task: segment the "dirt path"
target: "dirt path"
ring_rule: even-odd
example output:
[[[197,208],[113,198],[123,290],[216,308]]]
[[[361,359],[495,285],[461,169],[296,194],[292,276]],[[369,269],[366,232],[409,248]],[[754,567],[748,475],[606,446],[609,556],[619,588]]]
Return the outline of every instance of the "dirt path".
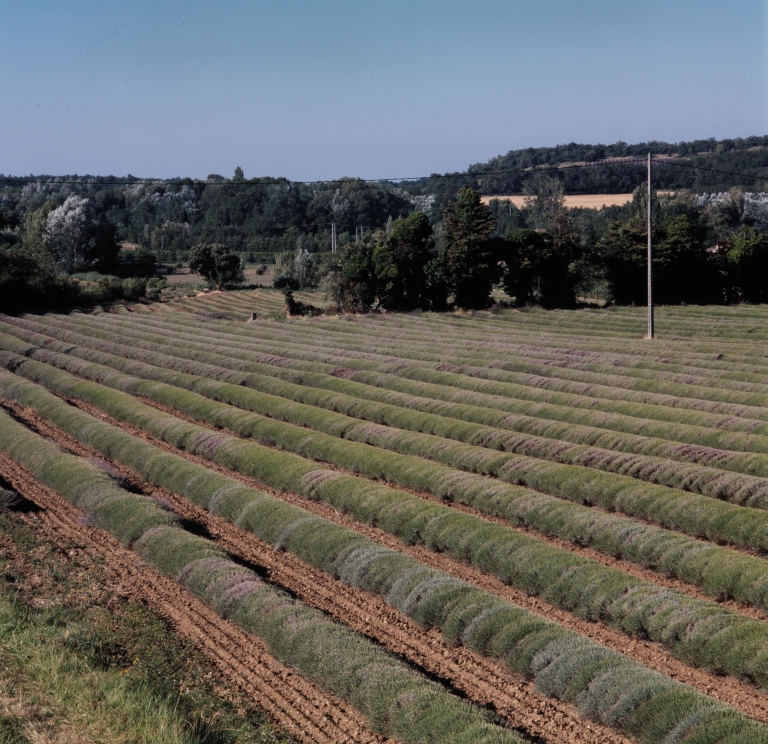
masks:
[[[156,439],[133,427],[114,420],[95,407],[73,399],[74,403],[93,415],[167,451],[226,475],[367,536],[385,546],[411,556],[426,564],[464,580],[584,635],[723,702],[727,703],[758,720],[768,724],[768,697],[761,690],[730,677],[722,677],[689,666],[674,657],[662,645],[629,636],[604,624],[584,620],[539,598],[525,593],[454,559],[419,546],[405,545],[390,534],[352,519],[326,504],[307,500],[293,494],[274,491],[255,480],[229,470]],[[459,690],[466,690],[463,676],[452,671],[449,664],[431,667],[427,661],[435,656],[424,650],[415,650],[413,659],[400,637],[388,643],[387,634],[393,622],[407,629],[405,640],[413,640],[423,630],[387,606],[377,595],[350,589],[334,581],[354,602],[362,594],[365,598],[362,615],[348,614],[348,609],[334,610],[337,595],[329,594],[332,600],[317,599],[317,607],[325,610],[423,667],[447,680]],[[205,525],[213,535],[221,535],[223,547],[237,554],[242,540],[246,550],[254,550],[261,541],[168,491],[145,484],[145,488],[171,501],[180,512]],[[31,410],[14,404],[4,403],[11,406],[15,414],[33,428],[84,456],[103,458],[100,454],[62,432]],[[442,646],[440,653],[464,669],[472,658],[484,668],[487,663],[494,675],[506,675],[519,688],[522,682],[500,665],[466,650],[447,647],[436,630],[423,648]],[[308,586],[320,587],[329,577],[286,553],[276,554],[272,548],[261,543],[266,549],[264,563],[243,553],[242,557],[265,566],[270,572],[278,570],[265,561],[281,559],[283,565],[300,566],[299,573],[302,577],[312,576]],[[487,704],[484,689],[492,693],[490,703],[515,726],[520,726],[511,709],[507,711],[493,683],[488,687],[469,678],[471,685],[467,694],[479,703]],[[538,695],[529,683],[530,692],[538,698],[525,714],[524,730],[552,741],[548,728],[537,730],[532,711],[542,710],[538,701],[553,702]],[[132,471],[113,461],[109,464],[140,487],[142,480]],[[375,629],[370,621],[375,617],[385,618],[384,629]],[[309,604],[315,604],[310,594],[304,596],[298,583],[293,589]],[[280,578],[276,572],[275,581],[289,587],[290,576]],[[595,741],[588,736],[577,741]],[[377,608],[375,615],[371,610],[375,601]],[[230,547],[226,540],[234,540]],[[542,720],[547,721],[548,711]]]
[[[302,741],[322,744],[365,742],[371,744],[385,742],[384,738],[369,732],[362,716],[343,702],[325,693],[274,659],[260,640],[223,619],[177,584],[161,575],[111,536],[99,529],[83,525],[81,512],[35,479],[4,454],[0,452],[0,473],[18,492],[44,509],[37,517],[52,539],[64,537],[102,555],[111,574],[115,577],[117,593],[148,604],[169,620],[178,631],[194,641],[213,662],[224,676],[265,711],[272,721]]]
[[[447,646],[438,630],[427,631],[386,604],[379,595],[347,586],[288,553],[276,551],[257,537],[214,515],[172,492],[149,484],[133,471],[119,463],[104,458],[95,450],[69,436],[30,409],[4,401],[4,405],[19,419],[42,435],[54,440],[71,452],[83,457],[95,458],[107,463],[136,490],[165,500],[183,518],[203,527],[211,538],[232,555],[266,569],[271,580],[294,593],[304,602],[327,613],[436,677],[473,701],[501,715],[516,729],[533,738],[554,744],[629,744],[631,740],[612,729],[582,719],[573,706],[544,696],[536,692],[534,684],[521,678],[500,664],[462,647]]]

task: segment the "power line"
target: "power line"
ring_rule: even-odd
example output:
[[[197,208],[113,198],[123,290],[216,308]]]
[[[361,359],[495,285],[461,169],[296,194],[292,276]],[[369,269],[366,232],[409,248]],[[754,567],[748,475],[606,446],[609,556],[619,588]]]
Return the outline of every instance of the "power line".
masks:
[[[753,179],[762,180],[768,179],[768,176],[758,176],[739,173],[704,167],[682,162],[677,162],[670,160],[655,160],[654,158],[653,162],[680,167],[685,167],[710,172],[736,176]]]
[[[365,183],[393,183],[407,181],[424,181],[442,179],[472,179],[480,180],[488,176],[503,175],[518,173],[542,173],[596,167],[625,166],[646,166],[647,158],[618,158],[566,165],[538,166],[471,173],[434,174],[427,176],[376,178],[372,179],[354,178],[345,178],[314,180],[280,180],[273,177],[265,177],[239,181],[211,181],[199,179],[182,179],[193,183],[185,183],[171,179],[125,179],[112,181],[98,180],[77,180],[69,179],[44,181],[38,177],[0,177],[0,183],[19,184],[98,186],[172,185],[183,186],[213,186],[217,185],[238,186],[267,185],[310,185],[330,183],[358,182]],[[764,181],[768,177],[727,171],[681,162],[671,157],[652,158],[653,163],[682,167]]]
[[[370,183],[379,183],[457,178],[480,178],[490,175],[500,175],[516,173],[530,173],[600,166],[625,165],[643,165],[645,160],[632,158],[624,160],[616,159],[569,165],[531,167],[472,173],[434,174],[427,176],[375,178],[374,179],[350,178],[325,179],[312,181],[306,180],[287,180],[281,181],[273,177],[266,177],[239,181],[211,181],[200,179],[190,179],[192,184],[167,179],[125,179],[113,181],[94,180],[90,181],[76,180],[57,180],[42,182],[40,178],[30,177],[18,177],[0,178],[0,183],[49,183],[55,185],[168,185],[230,185],[244,186],[265,184],[270,185],[310,185],[328,183],[342,183],[346,181]]]

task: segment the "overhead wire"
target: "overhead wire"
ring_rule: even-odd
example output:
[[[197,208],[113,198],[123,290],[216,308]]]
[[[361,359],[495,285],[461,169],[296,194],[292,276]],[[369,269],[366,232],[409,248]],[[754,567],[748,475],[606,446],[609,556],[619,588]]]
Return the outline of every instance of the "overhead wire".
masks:
[[[504,175],[519,173],[538,173],[595,167],[628,166],[647,166],[647,158],[631,157],[609,159],[582,163],[548,166],[535,166],[491,171],[436,174],[425,176],[376,178],[368,179],[349,177],[318,180],[293,180],[270,177],[238,180],[213,181],[205,179],[123,179],[111,181],[101,180],[96,177],[82,177],[90,180],[76,179],[59,179],[52,177],[45,181],[38,177],[0,177],[0,183],[16,184],[69,185],[89,186],[178,185],[206,186],[215,185],[241,186],[262,185],[311,185],[329,183],[342,183],[346,181],[370,183],[393,184],[410,181],[424,181],[442,179],[462,179],[473,178],[479,180],[489,176]],[[652,163],[664,165],[670,165],[758,180],[767,180],[768,176],[764,176],[727,171],[681,162],[673,157],[651,157]]]

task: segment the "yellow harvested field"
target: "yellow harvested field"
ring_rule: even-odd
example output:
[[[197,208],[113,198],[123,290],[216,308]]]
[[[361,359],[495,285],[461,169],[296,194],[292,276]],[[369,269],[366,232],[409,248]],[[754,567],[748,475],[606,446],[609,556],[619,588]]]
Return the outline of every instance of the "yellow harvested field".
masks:
[[[620,206],[632,201],[632,193],[624,194],[606,194],[584,195],[569,195],[565,196],[565,208],[588,208],[599,209],[604,206]],[[488,204],[493,199],[498,199],[502,201],[511,201],[516,207],[520,208],[524,206],[525,195],[515,195],[511,196],[481,196],[482,203]]]

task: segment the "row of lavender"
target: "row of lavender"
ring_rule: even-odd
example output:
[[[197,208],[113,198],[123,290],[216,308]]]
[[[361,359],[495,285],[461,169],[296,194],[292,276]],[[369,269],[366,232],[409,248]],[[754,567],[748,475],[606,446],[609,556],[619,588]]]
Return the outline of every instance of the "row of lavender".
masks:
[[[483,316],[479,317],[426,315],[405,320],[393,315],[359,319],[343,324],[350,328],[364,324],[367,332],[379,328],[407,327],[408,331],[405,335],[414,339],[414,327],[429,328],[432,333],[443,333],[469,344],[479,338],[493,350],[502,343],[533,341],[532,347],[574,351],[594,355],[598,353],[644,358],[664,357],[668,352],[713,369],[728,370],[733,361],[729,354],[727,360],[715,358],[730,349],[738,355],[754,359],[754,343],[750,354],[751,337],[747,342],[730,342],[726,339],[718,340],[707,340],[704,334],[695,341],[673,341],[659,337],[652,345],[642,340],[641,335],[635,332],[623,334],[620,340],[605,339],[595,334],[594,322],[581,313],[569,313],[569,317],[578,319],[565,334],[551,332],[544,328],[528,329],[517,321],[526,314],[517,312],[511,316]],[[335,321],[329,320],[323,321],[317,320],[310,323],[297,323],[291,324],[315,328],[342,325]]]
[[[506,402],[503,397],[472,394],[472,405],[440,400],[436,396],[444,389],[439,385],[423,383],[418,386],[419,396],[412,390],[405,392],[392,391],[393,386],[416,385],[383,373],[345,373],[342,379],[333,374],[339,368],[320,362],[304,362],[241,350],[242,344],[214,346],[211,332],[203,332],[211,341],[200,342],[201,334],[186,334],[173,325],[148,329],[144,320],[140,326],[111,319],[107,322],[79,320],[55,320],[58,336],[79,343],[93,344],[93,338],[112,339],[117,328],[134,349],[173,351],[175,356],[237,370],[279,377],[284,380],[350,394],[355,397],[397,404],[409,410],[433,411],[438,408],[442,415],[524,433],[536,433],[542,426],[554,431],[546,436],[550,442],[565,440],[581,444],[588,440],[600,444],[600,437],[610,440],[612,452],[618,449],[634,454],[658,454],[656,461],[670,459],[703,463],[713,459],[718,468],[759,475],[768,472],[762,454],[752,455],[700,445],[683,448],[668,445],[662,437],[627,435],[619,439],[597,426],[554,425],[552,418],[542,420],[536,416],[498,411]],[[745,481],[724,490],[719,485],[709,489],[707,494],[742,504],[755,496],[759,507],[760,488],[755,480],[747,488]],[[686,470],[685,480],[674,482],[657,481],[674,487],[683,482],[686,490],[705,491],[706,483],[697,487]],[[705,433],[720,437],[733,448],[744,441],[740,437],[737,442],[731,434],[707,428]],[[42,325],[29,321],[12,321],[27,329],[52,332],[49,324]],[[555,415],[568,410],[566,406],[548,406],[535,412]],[[760,450],[765,438],[759,435],[747,439],[747,445]],[[66,335],[67,327],[86,331],[89,335]],[[655,479],[657,463],[652,463],[647,479]],[[624,416],[625,427],[630,429],[633,419]],[[404,419],[398,426],[412,429]],[[356,384],[365,380],[370,384]],[[642,477],[643,470],[635,477]]]
[[[522,311],[494,312],[490,318],[497,323],[512,322],[521,333],[545,332],[554,335],[602,335],[605,339],[626,337],[635,339],[641,338],[645,329],[645,308],[616,308],[606,310],[558,311],[543,311],[533,308]],[[657,326],[662,339],[679,338],[698,341],[704,339],[740,340],[760,337],[760,323],[768,316],[761,306],[743,306],[734,308],[702,307],[682,308],[668,307],[658,308],[656,312]],[[284,305],[282,295],[277,292],[238,292],[225,295],[213,295],[172,303],[173,307],[201,313],[226,312],[243,317],[256,307],[265,313],[278,313]],[[307,300],[322,305],[321,297]],[[479,313],[474,314],[485,319],[488,315]],[[466,319],[465,315],[448,317],[452,319],[459,317]]]
[[[487,391],[492,398],[494,392],[514,398],[527,398],[537,403],[551,403],[617,412],[626,414],[617,424],[626,423],[626,417],[657,419],[677,423],[686,423],[703,427],[731,429],[760,433],[765,431],[766,410],[761,407],[647,393],[634,393],[599,385],[593,381],[581,385],[580,394],[554,397],[539,388],[550,383],[545,377],[528,375],[528,390],[519,391],[520,386],[498,388]],[[338,342],[324,342],[322,335],[313,329],[305,330],[293,325],[275,330],[275,325],[258,328],[258,337],[254,337],[255,328],[250,335],[250,347],[256,344],[269,345],[273,351],[272,358],[274,363],[285,364],[288,360],[275,360],[274,351],[302,359],[320,360],[334,369],[340,360],[350,370],[372,370],[392,374],[399,371],[403,376],[414,373],[421,373],[416,363],[402,358],[364,353],[365,359],[358,358],[363,354],[339,348]],[[142,327],[179,337],[200,342],[201,327],[195,328],[194,320],[176,316],[170,323],[150,318],[142,318]],[[232,346],[234,337],[241,339],[249,337],[243,326],[217,324],[216,328],[225,328],[230,336],[207,327],[202,332],[206,338],[221,340]],[[453,370],[460,370],[464,377],[495,376],[504,375],[498,369],[507,363],[492,361],[493,368],[489,370],[453,366]],[[461,379],[461,374],[447,378],[450,384],[459,387],[469,381]],[[628,399],[620,403],[597,397],[605,391],[619,400],[623,396]],[[632,400],[646,399],[642,406],[631,406]],[[409,344],[401,339],[399,346],[407,349]],[[423,366],[438,366],[434,363],[419,362]],[[306,353],[310,343],[313,354]],[[120,325],[114,316],[109,320]],[[472,385],[477,385],[479,381],[471,380]],[[379,377],[374,384],[382,384]]]
[[[534,678],[540,692],[576,702],[583,714],[617,727],[645,742],[697,742],[739,744],[768,741],[768,730],[733,710],[609,650],[464,583],[290,505],[150,445],[71,406],[32,383],[6,373],[0,377],[2,395],[31,407],[68,432],[142,474],[155,484],[168,487],[351,584],[376,592],[423,625],[440,627],[447,639],[501,659],[515,670]],[[473,707],[461,703],[354,634],[260,581],[253,573],[236,566],[210,542],[183,532],[151,500],[121,491],[100,469],[60,451],[0,414],[0,446],[47,484],[93,514],[97,522],[130,544],[162,571],[176,578],[226,616],[265,639],[273,653],[337,695],[347,699],[367,716],[373,727],[404,741],[504,742],[518,740],[488,723]],[[313,471],[302,477],[318,488],[339,478],[336,473]],[[140,405],[122,395],[122,406]],[[106,396],[117,400],[120,394],[111,392]]]
[[[141,428],[147,433],[225,467],[253,477],[269,486],[325,501],[364,522],[373,523],[405,540],[454,556],[513,585],[582,616],[614,623],[628,631],[666,643],[686,662],[768,685],[768,625],[717,605],[642,580],[493,523],[370,481],[334,471],[317,480],[318,465],[313,461],[180,420],[137,401],[132,396],[148,397],[225,425],[231,416],[254,416],[169,385],[128,376],[113,369],[54,352],[28,349],[29,353],[74,371],[78,378],[11,352],[0,353],[2,364],[66,397],[75,397],[94,404],[117,419]],[[564,521],[554,498],[548,509],[540,505],[539,512],[555,521]],[[765,573],[761,562],[744,555],[744,559],[754,561],[752,581],[765,583]],[[687,556],[692,566],[698,557],[694,547]],[[102,381],[107,387],[80,379],[89,377]],[[701,542],[697,549],[706,553],[712,547]]]
[[[261,580],[253,571],[239,566],[211,541],[193,535],[180,528],[173,516],[151,499],[123,490],[103,469],[86,460],[62,452],[57,446],[28,430],[0,410],[0,448],[37,478],[83,510],[94,522],[132,548],[163,573],[177,580],[222,615],[263,639],[273,654],[327,691],[346,700],[364,716],[372,729],[405,742],[443,742],[450,739],[471,744],[522,744],[520,736],[495,724],[487,714],[446,691],[368,640]],[[765,733],[731,715],[734,726],[765,740]]]
[[[619,429],[628,423],[625,418],[658,419],[665,422],[689,424],[694,426],[734,428],[749,431],[765,432],[766,410],[759,405],[767,401],[762,392],[765,378],[761,377],[756,385],[761,394],[757,397],[739,393],[736,402],[727,402],[727,398],[732,397],[730,391],[722,391],[723,383],[716,381],[713,389],[702,386],[677,386],[668,394],[656,394],[645,391],[632,391],[600,384],[594,376],[579,384],[577,393],[558,394],[539,389],[543,386],[551,386],[552,380],[542,375],[513,376],[499,370],[505,366],[513,366],[514,362],[489,361],[493,369],[451,365],[463,374],[441,377],[439,383],[487,394],[571,407],[576,406],[613,413],[625,412],[626,416],[617,418],[614,426]],[[239,334],[275,343],[279,349],[286,336],[293,338],[311,338],[312,347],[339,354],[339,339],[324,340],[321,330],[307,324],[291,324],[283,329],[271,323],[256,327],[239,325]],[[404,368],[402,376],[426,374],[420,367],[435,366],[436,362],[417,362],[414,357],[425,358],[421,341],[418,354],[410,351],[411,341],[402,337],[383,350],[391,354],[387,359],[378,354],[375,363],[392,365],[394,352]],[[343,363],[350,368],[359,368],[359,361],[352,362],[346,357],[352,342],[344,338]],[[495,378],[503,383],[516,380],[507,385],[496,385],[494,379],[476,380],[480,376]],[[371,330],[367,327],[362,329],[370,345]],[[554,381],[567,386],[576,385],[573,381]],[[180,324],[185,321],[177,315],[171,323]],[[444,360],[451,355],[444,348],[440,355]],[[738,418],[758,419],[754,421],[741,422]],[[637,406],[627,405],[641,400],[645,402]],[[227,331],[237,333],[228,323]],[[545,372],[543,363],[536,371]],[[703,399],[701,395],[709,395],[713,400]],[[560,367],[549,374],[560,374]],[[602,395],[612,396],[615,400],[605,399]],[[717,416],[706,415],[708,409]],[[458,364],[464,360],[451,359]]]
[[[485,446],[459,445],[441,438],[456,433],[455,421],[430,414],[428,420],[402,408],[388,406],[387,412],[399,429],[361,424],[359,418],[381,421],[381,406],[334,394],[319,398],[310,394],[310,388],[252,374],[231,376],[226,370],[203,364],[192,365],[181,359],[155,353],[147,354],[130,347],[104,342],[95,345],[119,352],[122,356],[93,354],[84,348],[76,349],[69,344],[54,344],[49,337],[29,332],[21,336],[48,349],[56,348],[114,366],[131,373],[162,380],[276,418],[311,427],[337,437],[355,439],[384,448],[438,460],[481,473],[489,473],[509,482],[523,483],[563,498],[594,503],[611,510],[618,509],[692,534],[762,550],[765,536],[766,514],[700,498],[684,491],[640,484],[632,477],[594,472],[593,461],[617,464],[608,449],[584,455],[584,466],[553,465],[542,460],[508,454],[490,454],[486,447],[506,449],[511,438],[517,447],[518,439],[504,431],[475,426],[475,436]],[[762,507],[766,481],[760,478],[737,476],[710,468],[703,473],[688,468],[686,486],[696,485],[704,495]],[[369,462],[371,472],[397,481],[399,472],[382,466],[375,457],[366,457],[364,451],[348,443],[344,447],[350,457],[335,463],[346,466],[348,462]],[[208,376],[201,377],[168,373],[158,367],[130,363],[124,358],[131,356]],[[656,462],[632,462],[642,473],[664,472]],[[423,480],[404,483],[436,492],[440,483],[428,484],[429,467]],[[316,411],[317,405],[338,410],[346,408],[358,418]],[[312,405],[287,405],[285,399],[310,396]],[[401,429],[426,428],[442,436],[409,434]],[[270,396],[243,392],[242,385],[269,390]],[[89,337],[67,332],[66,341],[94,342]],[[664,563],[657,554],[643,547],[647,562]],[[483,479],[465,479],[475,492],[482,491]],[[210,382],[211,377],[230,379],[235,385]],[[328,457],[321,449],[309,455]],[[260,436],[255,428],[249,435]],[[460,491],[451,496],[462,499]],[[171,337],[165,346],[174,346]]]
[[[381,351],[407,358],[413,364],[430,367],[450,361],[466,374],[532,387],[546,386],[553,390],[596,398],[641,402],[663,406],[685,407],[689,398],[697,402],[694,410],[699,410],[708,400],[713,411],[719,402],[731,405],[716,407],[719,413],[727,412],[736,415],[766,415],[758,409],[768,400],[764,393],[765,373],[751,383],[711,377],[712,370],[708,370],[710,376],[693,377],[690,368],[679,374],[670,373],[669,362],[654,364],[652,369],[638,372],[630,368],[618,370],[616,356],[601,355],[584,368],[571,368],[580,359],[538,351],[539,359],[517,358],[526,355],[521,344],[498,344],[498,333],[494,348],[498,350],[498,358],[488,358],[488,349],[493,337],[481,342],[464,340],[465,334],[452,333],[444,337],[434,329],[429,329],[428,334],[414,333],[414,327],[401,334],[401,322],[387,320],[386,325],[391,334],[393,324],[399,333],[393,338],[380,338],[367,320],[364,324],[364,339],[358,339],[357,350],[374,342]],[[313,322],[288,325],[291,335],[303,332],[312,335],[315,345],[324,345],[324,330]],[[248,329],[251,334],[257,333],[263,337],[263,331],[275,328],[274,324],[262,324]],[[348,324],[343,343],[349,348],[354,339],[348,328],[359,324]],[[339,333],[328,342],[331,351],[337,351]],[[731,374],[734,361],[730,360],[721,374]],[[638,361],[630,355],[624,355],[623,362]],[[484,366],[472,366],[473,359]],[[174,322],[182,320],[177,315]],[[417,349],[411,342],[419,343]]]

